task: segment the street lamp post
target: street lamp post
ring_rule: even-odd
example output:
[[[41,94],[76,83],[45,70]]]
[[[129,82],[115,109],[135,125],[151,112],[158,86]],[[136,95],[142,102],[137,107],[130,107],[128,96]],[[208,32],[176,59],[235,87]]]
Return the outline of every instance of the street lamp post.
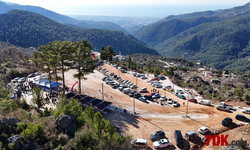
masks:
[[[188,103],[189,95],[190,93],[188,91],[188,96],[187,103],[186,112],[186,116],[187,118],[188,108]]]

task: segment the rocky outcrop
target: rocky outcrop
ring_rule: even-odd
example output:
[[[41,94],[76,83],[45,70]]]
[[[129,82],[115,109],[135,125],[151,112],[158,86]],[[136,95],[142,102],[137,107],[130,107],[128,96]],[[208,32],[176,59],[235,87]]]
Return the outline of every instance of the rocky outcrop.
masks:
[[[3,119],[2,117],[2,121],[6,122],[9,126],[16,126],[18,122],[19,121],[15,118],[8,118],[4,117]]]
[[[12,144],[15,144],[15,146],[14,150],[19,150],[21,146],[22,138],[21,139],[20,134],[16,134],[18,135],[15,135],[11,137],[8,138],[8,142]]]
[[[57,117],[55,121],[55,123],[57,126],[57,130],[60,132],[64,132],[71,136],[75,135],[74,134],[77,130],[77,120],[75,115],[61,115]]]

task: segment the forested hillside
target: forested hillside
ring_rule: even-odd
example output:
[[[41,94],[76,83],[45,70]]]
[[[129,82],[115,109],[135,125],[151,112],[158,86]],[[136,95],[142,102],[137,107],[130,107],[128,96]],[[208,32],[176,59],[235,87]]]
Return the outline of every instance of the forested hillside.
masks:
[[[81,20],[74,19],[70,17],[45,9],[41,7],[36,6],[22,5],[17,4],[13,5],[4,3],[5,2],[0,1],[0,14],[2,14],[6,13],[11,10],[16,9],[20,10],[24,10],[32,12],[37,13],[44,16],[61,23],[67,24],[71,26],[79,28],[92,29],[103,29],[119,31],[127,32],[125,29],[118,25],[110,22],[106,22],[102,21],[98,22],[93,21]]]
[[[198,12],[174,16],[169,16],[155,23],[139,29],[134,35],[135,37],[144,42],[149,46],[155,49],[161,54],[165,56],[182,57],[193,61],[197,61],[199,60],[216,68],[221,69],[228,69],[234,71],[247,71],[249,67],[248,63],[249,35],[250,35],[249,30],[250,4],[246,4],[246,5],[229,9],[217,11],[212,11]]]
[[[0,16],[0,41],[9,42],[9,43],[23,47],[37,47],[44,44],[47,44],[52,41],[57,40],[64,40],[75,41],[83,39],[87,39],[92,45],[92,49],[96,51],[100,51],[102,46],[107,47],[105,46],[111,45],[115,51],[120,51],[124,54],[142,53],[146,53],[154,55],[159,55],[159,53],[152,49],[148,48],[142,43],[138,40],[132,36],[124,33],[120,31],[114,31],[95,29],[79,29],[71,27],[64,25],[38,14],[26,11],[12,10],[7,13]]]
[[[202,24],[198,26],[185,31],[153,47],[159,51],[162,55],[173,56],[182,56],[187,59],[196,61],[200,60],[205,63],[217,68],[241,71],[247,71],[250,67],[249,63],[247,62],[250,52],[250,28],[249,30],[250,22],[250,17],[242,17],[236,19],[210,23]]]

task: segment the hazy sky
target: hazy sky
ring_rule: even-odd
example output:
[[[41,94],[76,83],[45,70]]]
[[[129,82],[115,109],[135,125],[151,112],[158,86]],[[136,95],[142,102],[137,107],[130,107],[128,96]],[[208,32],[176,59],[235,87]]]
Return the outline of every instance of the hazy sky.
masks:
[[[38,6],[63,14],[70,14],[89,15],[93,15],[122,16],[151,16],[160,17],[168,15],[173,15],[192,12],[210,10],[224,9],[243,5],[249,2],[250,0],[190,0],[2,0],[2,1],[15,3],[23,5],[31,5]]]

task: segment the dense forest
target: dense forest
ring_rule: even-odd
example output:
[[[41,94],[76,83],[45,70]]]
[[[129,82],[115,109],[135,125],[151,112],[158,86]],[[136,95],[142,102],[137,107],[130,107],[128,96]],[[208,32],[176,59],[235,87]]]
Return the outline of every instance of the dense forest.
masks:
[[[144,42],[149,46],[157,50],[162,56],[182,57],[194,61],[200,61],[218,69],[227,69],[233,71],[247,71],[250,67],[248,62],[249,48],[249,38],[250,32],[249,27],[250,5],[248,4],[243,6],[219,11],[213,11],[199,12],[188,14],[173,16],[169,16],[156,23],[150,25],[140,29],[133,35]]]
[[[76,42],[74,41],[85,39],[89,41],[92,46],[92,49],[96,51],[100,51],[103,46],[105,47],[111,44],[115,51],[121,51],[122,54],[145,53],[155,55],[159,55],[159,53],[154,50],[147,47],[141,42],[137,39],[130,35],[119,31],[113,31],[97,29],[79,29],[71,27],[64,25],[38,14],[26,11],[16,10],[12,10],[7,13],[0,16],[0,41],[6,42],[26,48],[27,47],[37,47],[48,43],[55,40],[68,41]]]

